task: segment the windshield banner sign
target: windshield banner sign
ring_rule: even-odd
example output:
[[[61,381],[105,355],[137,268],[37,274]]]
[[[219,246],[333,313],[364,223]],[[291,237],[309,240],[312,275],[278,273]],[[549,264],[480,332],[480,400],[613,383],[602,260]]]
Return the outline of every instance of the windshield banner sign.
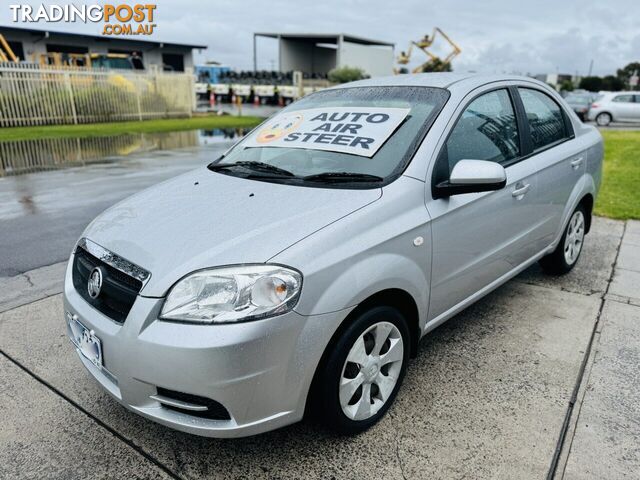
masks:
[[[286,112],[277,115],[260,127],[244,143],[244,147],[284,147],[331,151],[368,157],[372,157],[409,114],[410,108],[356,107],[328,107]]]

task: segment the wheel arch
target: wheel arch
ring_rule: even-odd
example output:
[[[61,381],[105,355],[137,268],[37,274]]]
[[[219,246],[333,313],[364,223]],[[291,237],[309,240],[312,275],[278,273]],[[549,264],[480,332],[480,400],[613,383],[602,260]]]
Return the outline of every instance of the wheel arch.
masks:
[[[310,387],[308,390],[305,405],[305,415],[307,415],[312,407],[312,402],[309,401],[317,387],[319,373],[326,363],[329,354],[342,334],[352,322],[356,318],[363,312],[376,306],[386,306],[398,309],[407,322],[410,336],[410,348],[409,352],[411,359],[416,357],[422,332],[420,326],[419,311],[417,303],[411,294],[404,290],[397,288],[391,288],[379,291],[371,295],[357,305],[344,319],[334,333],[324,350],[319,362],[316,367]]]
[[[600,115],[604,114],[608,114],[609,115],[611,119],[610,122],[614,122],[615,121],[615,117],[612,112],[613,111],[608,110],[604,110],[602,111],[597,113],[594,119],[597,123],[597,119]]]
[[[585,220],[586,225],[585,226],[585,234],[589,232],[591,227],[594,203],[594,196],[590,193],[586,193],[581,199],[578,204],[583,206],[587,214],[587,218]]]
[[[583,205],[587,211],[587,216],[585,228],[585,234],[589,231],[592,221],[592,213],[595,200],[596,189],[593,177],[589,174],[584,174],[581,180],[575,186],[565,207],[559,229],[556,233],[556,237],[551,245],[550,251],[556,248],[569,222],[571,215],[579,205]]]

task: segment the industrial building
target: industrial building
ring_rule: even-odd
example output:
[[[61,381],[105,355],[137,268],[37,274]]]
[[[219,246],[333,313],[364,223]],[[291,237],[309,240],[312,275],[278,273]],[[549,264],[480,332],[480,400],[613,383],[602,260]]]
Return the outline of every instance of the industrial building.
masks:
[[[55,52],[65,54],[107,54],[111,53],[133,55],[141,58],[145,68],[149,69],[154,68],[180,72],[193,70],[193,49],[202,50],[207,46],[163,42],[135,39],[128,37],[119,37],[59,32],[23,28],[0,26],[0,34],[4,35],[14,53],[21,60],[32,61],[36,62],[40,56]]]
[[[557,88],[564,82],[570,82],[577,85],[582,77],[576,75],[566,74],[551,73],[549,74],[539,74],[534,76],[534,78],[540,81],[544,82]]]
[[[392,74],[394,61],[394,44],[345,34],[259,33],[254,33],[253,52],[254,70],[257,70],[257,38],[262,37],[277,39],[278,43],[279,72],[299,71],[311,75],[326,75],[331,69],[346,66],[359,68],[372,77]]]

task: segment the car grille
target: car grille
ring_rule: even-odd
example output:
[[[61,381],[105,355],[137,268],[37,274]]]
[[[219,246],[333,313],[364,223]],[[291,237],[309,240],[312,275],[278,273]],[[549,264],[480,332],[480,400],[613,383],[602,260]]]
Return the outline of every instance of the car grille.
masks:
[[[142,281],[121,271],[110,264],[90,253],[79,245],[76,249],[74,257],[72,276],[75,289],[82,297],[86,301],[96,309],[118,323],[123,323],[128,315],[143,285]],[[92,270],[97,267],[102,267],[103,276],[102,287],[99,294],[96,298],[91,298],[88,291],[88,281]]]

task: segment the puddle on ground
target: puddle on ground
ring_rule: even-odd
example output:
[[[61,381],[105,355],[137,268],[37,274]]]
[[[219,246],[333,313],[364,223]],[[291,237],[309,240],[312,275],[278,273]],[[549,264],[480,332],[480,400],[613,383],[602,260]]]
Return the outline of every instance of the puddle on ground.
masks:
[[[46,139],[0,142],[0,177],[14,176],[43,171],[82,166],[97,163],[105,163],[134,154],[147,152],[203,146],[233,141],[248,133],[248,129],[212,129],[146,134],[130,134],[107,137]]]

